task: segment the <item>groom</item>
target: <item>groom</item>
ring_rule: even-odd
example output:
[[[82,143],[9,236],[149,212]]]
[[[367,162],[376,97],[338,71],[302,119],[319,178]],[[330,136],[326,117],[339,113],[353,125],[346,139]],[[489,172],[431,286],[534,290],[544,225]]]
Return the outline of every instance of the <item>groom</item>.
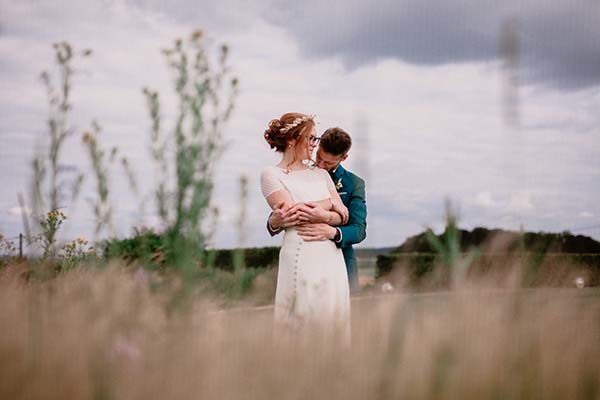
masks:
[[[286,210],[282,209],[276,209],[269,218],[267,226],[272,237],[282,231],[285,227],[298,225],[297,229],[300,236],[307,241],[331,240],[342,250],[346,265],[351,293],[359,290],[356,257],[352,245],[359,243],[366,238],[366,221],[367,211],[365,197],[365,185],[364,180],[342,167],[340,163],[347,159],[352,142],[350,136],[342,129],[335,127],[326,130],[321,137],[316,159],[317,166],[329,172],[343,203],[349,209],[349,219],[345,226],[334,227],[327,224],[329,214],[315,203],[302,203]]]

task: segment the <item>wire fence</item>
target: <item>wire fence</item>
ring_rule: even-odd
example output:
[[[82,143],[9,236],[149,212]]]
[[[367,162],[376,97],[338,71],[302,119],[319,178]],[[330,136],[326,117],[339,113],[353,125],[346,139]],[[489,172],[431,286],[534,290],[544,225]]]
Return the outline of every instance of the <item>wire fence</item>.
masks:
[[[590,226],[587,226],[575,228],[571,228],[561,229],[561,231],[566,232],[574,233],[591,231],[594,232],[600,232],[600,225],[594,225]],[[4,240],[12,241],[19,240],[21,236],[26,240],[26,236],[20,233],[20,235],[9,237],[3,237]],[[78,238],[68,238],[60,240],[60,241],[65,243],[74,241]],[[31,243],[26,245],[31,245]]]
[[[18,247],[19,257],[23,257],[25,250],[31,248],[36,244],[36,240],[28,241],[24,234],[20,233],[19,235],[10,237],[1,237],[3,241],[8,242],[13,246],[15,241],[18,241]],[[596,225],[582,226],[580,227],[563,229],[562,231],[576,234],[584,232],[600,232],[600,224]],[[74,241],[79,238],[72,238],[70,239],[62,239],[56,242],[61,243],[69,243]]]

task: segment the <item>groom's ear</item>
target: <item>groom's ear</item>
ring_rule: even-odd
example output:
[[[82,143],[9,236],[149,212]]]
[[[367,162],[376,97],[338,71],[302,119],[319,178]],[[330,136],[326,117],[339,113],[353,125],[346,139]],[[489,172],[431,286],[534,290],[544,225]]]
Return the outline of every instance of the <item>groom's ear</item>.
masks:
[[[347,159],[348,155],[347,153],[343,155],[341,159],[341,161],[345,161]]]

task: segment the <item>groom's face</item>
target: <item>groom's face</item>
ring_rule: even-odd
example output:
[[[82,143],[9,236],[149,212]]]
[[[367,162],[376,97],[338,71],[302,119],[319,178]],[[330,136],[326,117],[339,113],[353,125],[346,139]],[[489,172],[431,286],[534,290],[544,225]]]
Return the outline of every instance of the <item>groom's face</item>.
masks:
[[[331,171],[338,167],[338,165],[342,162],[347,158],[347,154],[337,155],[337,156],[327,152],[320,147],[319,147],[317,151],[316,160],[317,167]]]

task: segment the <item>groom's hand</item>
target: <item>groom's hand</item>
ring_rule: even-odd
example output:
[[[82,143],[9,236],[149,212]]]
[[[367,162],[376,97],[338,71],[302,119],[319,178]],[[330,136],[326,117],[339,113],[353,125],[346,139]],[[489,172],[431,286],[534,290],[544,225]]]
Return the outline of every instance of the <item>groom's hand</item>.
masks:
[[[298,216],[299,220],[303,223],[325,223],[329,222],[330,218],[330,212],[326,210],[318,204],[312,202],[303,203],[298,206]]]
[[[297,208],[280,203],[276,205],[269,219],[269,223],[272,228],[276,229],[289,227],[297,225],[300,222],[298,216]]]
[[[315,223],[313,224],[307,224],[301,225],[297,227],[298,234],[306,241],[324,241],[334,239],[337,229],[324,223]]]

